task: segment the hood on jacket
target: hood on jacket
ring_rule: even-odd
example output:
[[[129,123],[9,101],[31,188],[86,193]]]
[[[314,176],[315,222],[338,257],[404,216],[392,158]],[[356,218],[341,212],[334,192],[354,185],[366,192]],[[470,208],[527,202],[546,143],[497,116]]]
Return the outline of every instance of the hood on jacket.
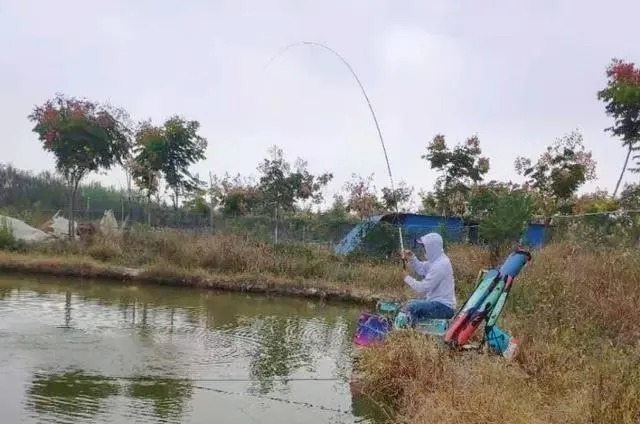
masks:
[[[417,242],[424,247],[426,259],[430,262],[432,262],[439,257],[444,253],[443,246],[443,240],[439,233],[429,233],[422,236]]]

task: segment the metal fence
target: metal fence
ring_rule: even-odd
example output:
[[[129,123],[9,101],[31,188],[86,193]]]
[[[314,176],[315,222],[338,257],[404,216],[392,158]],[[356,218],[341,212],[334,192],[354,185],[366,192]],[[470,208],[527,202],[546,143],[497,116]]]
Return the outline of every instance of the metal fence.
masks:
[[[128,226],[144,225],[153,228],[173,228],[196,233],[209,234],[218,232],[235,233],[251,238],[286,243],[309,243],[336,246],[358,222],[353,219],[340,219],[317,215],[301,216],[283,216],[277,220],[273,217],[255,216],[225,217],[219,214],[198,213],[166,208],[152,208],[150,213],[143,207],[123,207],[111,211],[119,224],[126,218]],[[600,212],[575,215],[554,216],[544,231],[544,244],[552,242],[565,241],[584,243],[595,245],[626,246],[640,247],[640,210],[626,210],[628,211]],[[38,227],[60,211],[33,209],[10,214]],[[75,211],[76,220],[80,222],[98,222],[103,218],[105,210],[85,209]],[[476,233],[477,225],[465,226],[466,235],[458,241],[477,243],[471,233]],[[62,210],[63,216],[68,217],[66,211]]]
[[[286,216],[277,220],[273,217],[261,216],[249,216],[227,217],[218,214],[210,215],[206,213],[199,214],[193,212],[158,210],[148,214],[144,208],[127,210],[112,210],[115,218],[120,225],[125,220],[128,227],[143,226],[154,228],[172,228],[194,233],[209,234],[221,232],[238,234],[255,239],[287,243],[305,243],[335,245],[351,230],[356,223],[353,219],[349,220],[334,219],[318,216]],[[77,222],[91,222],[98,223],[104,216],[105,210],[83,210],[74,211],[74,215]],[[69,214],[64,210],[40,210],[37,218],[20,216],[19,218],[42,223],[49,219],[59,212],[67,219]]]

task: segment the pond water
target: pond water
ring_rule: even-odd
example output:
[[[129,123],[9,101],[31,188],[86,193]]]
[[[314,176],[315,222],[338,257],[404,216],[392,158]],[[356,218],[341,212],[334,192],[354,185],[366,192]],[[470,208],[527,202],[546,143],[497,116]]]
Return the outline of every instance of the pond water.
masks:
[[[273,298],[233,293],[202,292],[188,289],[142,286],[30,277],[0,276],[0,404],[3,423],[253,423],[341,423],[372,422],[375,412],[365,401],[352,398],[348,383],[351,371],[352,336],[360,308],[339,304],[326,304],[297,299]]]

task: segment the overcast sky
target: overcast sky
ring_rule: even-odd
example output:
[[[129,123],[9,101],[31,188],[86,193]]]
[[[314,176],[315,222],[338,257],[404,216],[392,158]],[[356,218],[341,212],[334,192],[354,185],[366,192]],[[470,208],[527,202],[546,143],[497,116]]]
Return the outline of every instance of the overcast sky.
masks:
[[[578,128],[597,162],[598,181],[584,187],[613,189],[625,154],[619,142],[602,131],[611,124],[595,94],[606,83],[605,68],[613,56],[640,62],[636,26],[640,3],[636,1],[537,0],[533,1],[327,0],[321,1],[291,0],[196,0],[178,1],[149,0],[93,2],[74,0],[0,0],[0,117],[2,128],[0,161],[36,171],[53,168],[53,157],[42,150],[26,118],[33,106],[60,92],[125,106],[136,119],[152,118],[156,123],[177,112],[202,123],[202,132],[209,140],[208,159],[193,169],[204,177],[209,171],[252,174],[271,144],[278,144],[292,162],[299,156],[307,160],[312,172],[333,171],[336,179],[330,190],[338,189],[351,174],[374,174],[378,188],[389,184],[383,153],[369,109],[358,87],[346,67],[326,50],[305,46],[290,49],[265,68],[270,59],[289,43],[308,40],[325,43],[342,54],[352,65],[368,93],[382,129],[396,182],[403,180],[419,189],[433,187],[435,175],[420,156],[434,134],[443,133],[451,145],[477,133],[484,152],[491,159],[490,179],[516,180],[513,163],[518,154],[536,158],[553,139]],[[113,185],[124,186],[124,173],[119,169],[106,176],[91,176]]]

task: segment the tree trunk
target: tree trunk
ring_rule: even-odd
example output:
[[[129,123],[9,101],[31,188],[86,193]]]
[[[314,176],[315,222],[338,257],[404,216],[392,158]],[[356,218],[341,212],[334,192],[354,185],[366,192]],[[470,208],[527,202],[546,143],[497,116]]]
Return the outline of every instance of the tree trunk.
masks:
[[[174,210],[178,211],[179,193],[178,188],[176,188],[175,190],[174,188],[173,201]]]
[[[147,223],[150,228],[151,225],[151,193],[152,192],[148,191],[147,196]]]
[[[210,185],[209,192],[210,200],[209,219],[209,223],[211,230],[213,230],[214,224],[214,206],[215,208],[214,202],[215,202],[213,193],[214,187],[213,176],[212,172],[209,172]]]
[[[68,237],[71,241],[74,239],[73,235],[72,226],[74,213],[75,199],[74,189],[75,185],[73,179],[68,179],[68,197],[67,214],[68,224],[67,229],[68,233]]]
[[[75,209],[77,193],[79,183],[79,179],[76,179],[73,183],[73,187],[72,191],[70,207],[69,220],[69,235],[71,240],[75,240],[75,224],[74,226],[75,218]]]
[[[68,216],[68,236],[70,240],[73,240],[73,234],[72,227],[74,210],[74,199],[73,190],[74,189],[70,188],[67,216]]]
[[[629,144],[628,149],[628,150],[624,164],[618,180],[613,193],[613,197],[615,197],[617,193],[623,177],[627,167],[628,163],[632,150],[632,144]]]
[[[180,221],[178,205],[179,199],[179,195],[178,188],[176,188],[174,192],[174,225],[179,226]]]
[[[278,203],[276,203],[275,210],[275,221],[274,238],[275,244],[278,244]]]
[[[131,221],[132,217],[132,206],[131,202],[132,192],[132,177],[131,172],[127,171],[127,216]],[[123,228],[122,228],[124,231],[124,223],[125,219],[124,216],[124,212],[121,217],[121,224]]]

